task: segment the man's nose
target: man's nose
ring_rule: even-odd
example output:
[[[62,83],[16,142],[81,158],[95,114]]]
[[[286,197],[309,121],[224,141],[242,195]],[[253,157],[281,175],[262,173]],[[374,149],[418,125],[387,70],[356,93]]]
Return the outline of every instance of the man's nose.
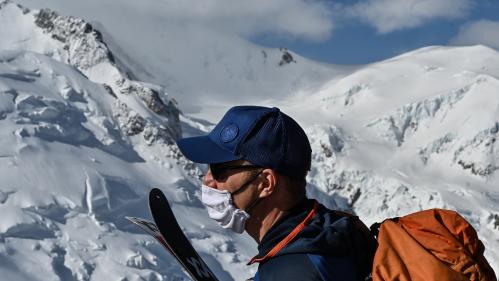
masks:
[[[203,179],[203,184],[212,188],[217,188],[216,181],[214,179],[210,169],[209,168]]]

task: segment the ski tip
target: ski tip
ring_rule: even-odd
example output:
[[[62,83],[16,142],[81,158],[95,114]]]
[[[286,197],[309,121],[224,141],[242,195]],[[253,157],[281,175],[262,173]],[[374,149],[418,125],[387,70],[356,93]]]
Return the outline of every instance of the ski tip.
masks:
[[[164,200],[165,196],[163,192],[159,189],[158,188],[154,188],[150,191],[149,195],[149,199],[150,201],[155,200]]]
[[[125,216],[124,218],[127,220],[132,223],[136,223],[138,219],[139,220],[140,220],[139,218],[131,216]]]

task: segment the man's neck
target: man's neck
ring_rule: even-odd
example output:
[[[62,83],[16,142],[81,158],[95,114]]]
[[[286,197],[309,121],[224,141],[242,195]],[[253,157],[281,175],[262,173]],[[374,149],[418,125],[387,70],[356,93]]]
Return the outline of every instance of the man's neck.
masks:
[[[259,234],[257,242],[260,243],[262,240],[264,236],[276,222],[284,216],[287,212],[277,209],[275,209],[269,213],[263,220],[258,234]]]
[[[259,244],[262,240],[264,236],[275,223],[288,212],[281,210],[277,208],[272,208],[274,209],[269,210],[264,217],[260,217],[256,216],[253,220],[249,221],[247,225],[246,230],[251,237]]]
[[[255,214],[250,214],[251,218],[247,221],[246,228],[247,232],[259,245],[265,235],[270,229],[274,224],[291,211],[291,209],[305,198],[296,198],[289,202],[284,206],[276,207],[275,202],[268,201],[262,203],[261,209],[255,210]]]

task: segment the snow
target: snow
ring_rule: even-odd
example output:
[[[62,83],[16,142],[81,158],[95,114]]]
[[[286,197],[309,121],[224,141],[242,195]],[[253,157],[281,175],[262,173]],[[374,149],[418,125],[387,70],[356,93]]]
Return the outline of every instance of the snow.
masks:
[[[5,250],[0,251],[2,258],[18,265],[29,265],[34,258],[45,267],[43,280],[52,279],[73,280],[99,280],[111,277],[116,279],[125,278],[129,280],[159,278],[187,278],[167,253],[143,235],[132,234],[138,232],[123,219],[124,214],[148,217],[146,194],[150,187],[156,186],[170,191],[168,196],[176,203],[190,206],[183,217],[187,218],[198,217],[191,224],[183,223],[187,230],[198,227],[196,221],[205,221],[205,211],[201,208],[196,192],[196,181],[190,182],[179,164],[187,160],[177,159],[179,153],[165,143],[155,143],[131,146],[138,136],[127,138],[125,132],[121,132],[112,114],[115,98],[109,95],[101,85],[91,82],[73,68],[43,55],[26,51],[6,54],[2,51],[2,57],[9,56],[9,61],[0,63],[0,82],[3,94],[10,98],[3,98],[2,108],[5,115],[2,121],[2,161],[1,210],[7,216],[0,224],[1,236]],[[220,236],[195,237],[210,247],[205,251],[225,253],[233,251],[225,246],[227,238]],[[21,280],[37,269],[35,264],[23,270],[8,266],[7,273],[12,274],[11,280]],[[73,89],[78,99],[65,99],[58,85],[63,76],[64,87]],[[229,276],[213,257],[210,264],[223,275]],[[29,258],[33,246],[42,244],[40,253]],[[233,259],[247,260],[249,256],[234,253]],[[149,241],[147,245],[136,245],[139,240]],[[189,163],[185,163],[191,170],[196,171]]]
[[[151,0],[144,0],[138,7],[136,1],[122,1],[118,4],[112,1],[91,0],[76,4],[71,2],[56,0],[37,1],[23,0],[21,3],[33,8],[51,8],[64,14],[84,18],[100,31],[107,45],[115,55],[116,61],[125,72],[132,74],[134,79],[166,87],[168,91],[179,103],[179,107],[183,112],[215,123],[228,108],[235,103],[252,104],[272,104],[287,96],[291,96],[298,89],[314,89],[333,76],[339,76],[350,71],[352,67],[326,65],[308,60],[290,51],[295,62],[279,65],[286,50],[257,46],[238,36],[212,28],[210,22],[195,19],[185,23],[172,13],[177,7],[185,4],[162,2]],[[204,12],[200,11],[200,17],[204,19]],[[147,15],[137,16],[139,11]]]
[[[290,51],[296,63],[278,65],[285,51],[256,46],[238,38],[229,38],[213,33],[199,53],[190,53],[191,47],[181,52],[184,42],[133,30],[126,37],[116,15],[105,18],[99,12],[93,19],[86,10],[96,3],[90,0],[80,16],[101,22],[90,25],[80,18],[59,15],[48,10],[29,10],[7,1],[0,1],[0,176],[0,214],[0,275],[9,280],[190,280],[178,264],[158,243],[125,220],[123,216],[150,217],[147,207],[147,193],[153,187],[161,188],[166,194],[187,236],[220,280],[243,280],[253,275],[257,268],[244,265],[256,252],[256,243],[246,235],[237,235],[221,228],[209,219],[200,201],[200,179],[206,167],[196,165],[183,157],[173,142],[178,137],[204,134],[230,105],[246,103],[278,106],[305,127],[313,148],[313,165],[308,177],[308,194],[328,206],[354,212],[368,224],[423,209],[438,207],[457,210],[474,225],[486,247],[485,253],[495,270],[499,272],[499,207],[499,156],[497,139],[499,130],[499,53],[483,46],[459,47],[427,47],[384,61],[355,68],[321,64],[301,58]],[[78,6],[67,2],[47,1],[65,12],[78,14]],[[159,18],[140,19],[140,27],[155,28]]]
[[[496,215],[499,209],[496,188],[499,184],[497,174],[498,153],[496,144],[499,115],[498,76],[499,53],[482,45],[462,48],[434,47],[421,49],[389,60],[370,65],[324,87],[309,98],[307,103],[298,105],[288,102],[285,108],[296,113],[305,124],[319,124],[309,128],[308,133],[312,140],[315,164],[309,176],[310,188],[317,188],[334,198],[333,206],[355,211],[362,218],[369,223],[423,209],[438,207],[457,210],[473,224],[486,246],[486,254],[495,269],[499,266],[497,249],[498,233]],[[323,199],[326,204],[331,203],[331,199]]]

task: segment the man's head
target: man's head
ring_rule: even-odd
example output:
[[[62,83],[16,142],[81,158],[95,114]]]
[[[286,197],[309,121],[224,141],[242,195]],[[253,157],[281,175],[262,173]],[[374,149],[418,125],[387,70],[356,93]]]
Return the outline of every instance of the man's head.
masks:
[[[292,205],[305,196],[305,178],[311,163],[311,150],[309,141],[303,129],[291,118],[276,108],[271,108],[256,106],[238,106],[230,109],[210,133],[206,136],[180,139],[177,143],[180,149],[186,157],[195,162],[209,164],[209,169],[203,180],[205,186],[216,190],[229,192],[236,207],[249,212],[258,204],[260,209],[252,213],[252,217],[263,217],[269,208],[279,208],[284,210]],[[260,204],[262,199],[271,198],[264,203]],[[215,191],[205,189],[209,194]]]
[[[272,169],[276,172],[297,180],[303,180],[310,168],[311,158],[311,147],[305,132],[293,119],[276,108],[270,108],[258,106],[237,106],[230,109],[212,131],[207,136],[179,139],[177,143],[180,149],[185,156],[194,162],[210,164],[230,162],[237,160],[246,160],[255,165]]]

